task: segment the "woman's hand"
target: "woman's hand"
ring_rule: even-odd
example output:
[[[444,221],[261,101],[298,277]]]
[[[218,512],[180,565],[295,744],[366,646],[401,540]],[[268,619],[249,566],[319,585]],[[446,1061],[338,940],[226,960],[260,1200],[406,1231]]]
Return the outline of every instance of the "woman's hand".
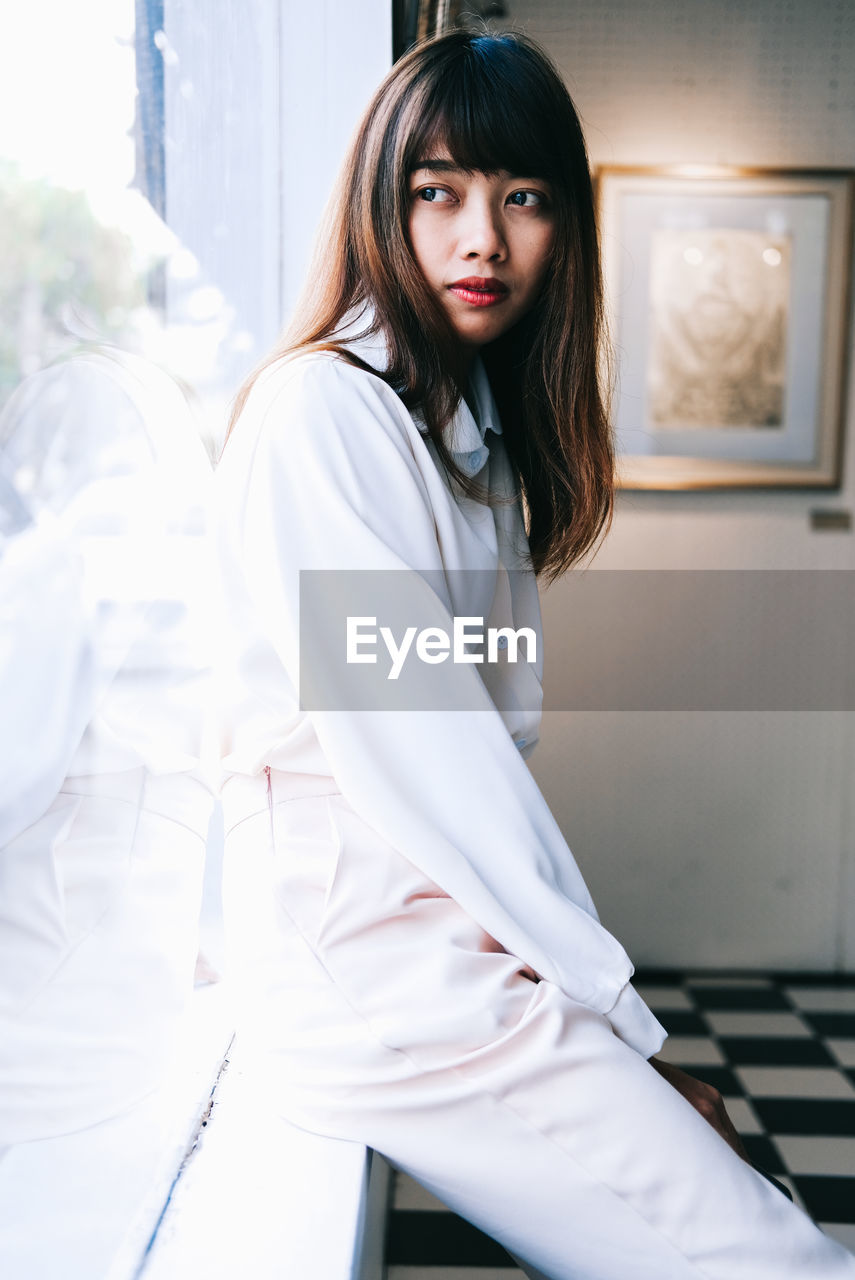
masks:
[[[679,1068],[654,1057],[648,1060],[661,1076],[691,1103],[704,1119],[709,1123],[740,1157],[750,1164],[750,1159],[734,1126],[727,1112],[720,1092],[712,1086],[696,1079]]]

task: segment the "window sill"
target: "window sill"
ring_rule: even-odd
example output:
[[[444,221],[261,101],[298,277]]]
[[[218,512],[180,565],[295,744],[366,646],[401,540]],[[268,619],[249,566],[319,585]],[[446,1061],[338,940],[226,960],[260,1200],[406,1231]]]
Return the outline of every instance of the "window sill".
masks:
[[[232,1042],[226,989],[210,985],[194,992],[186,1042],[169,1088],[121,1116],[78,1133],[9,1148],[0,1158],[0,1274],[41,1280],[177,1280],[196,1275],[215,1280],[250,1274],[254,1280],[279,1280],[284,1275],[312,1276],[312,1280],[379,1280],[389,1177],[386,1163],[360,1145],[311,1135],[264,1111],[241,1064],[239,1044]]]

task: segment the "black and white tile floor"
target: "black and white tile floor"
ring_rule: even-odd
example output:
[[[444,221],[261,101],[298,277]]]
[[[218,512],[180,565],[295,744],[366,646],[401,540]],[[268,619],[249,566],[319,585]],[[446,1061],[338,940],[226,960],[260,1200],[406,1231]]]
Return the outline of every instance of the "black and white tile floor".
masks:
[[[736,976],[656,971],[637,974],[636,986],[670,1034],[661,1055],[718,1088],[753,1160],[791,1188],[796,1201],[827,1231],[855,1253],[855,976],[804,975]],[[501,1247],[450,1212],[412,1180],[398,1174],[387,1239],[388,1280],[525,1280]]]

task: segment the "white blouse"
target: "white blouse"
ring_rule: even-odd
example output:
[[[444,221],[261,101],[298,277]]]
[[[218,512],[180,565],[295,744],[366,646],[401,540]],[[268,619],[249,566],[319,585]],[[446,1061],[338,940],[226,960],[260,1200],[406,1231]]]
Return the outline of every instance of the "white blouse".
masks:
[[[535,578],[523,559],[527,546],[521,509],[485,370],[477,359],[472,374],[474,414],[463,400],[447,429],[450,447],[465,470],[511,501],[491,507],[453,492],[420,421],[382,379],[328,352],[281,359],[258,378],[217,470],[213,518],[221,589],[220,651],[221,753],[226,774],[256,775],[265,768],[330,776],[357,813],[447,893],[505,948],[574,998],[608,1017],[618,1035],[645,1057],[659,1050],[666,1033],[628,982],[634,969],[621,946],[601,925],[582,875],[524,759],[534,747],[540,722],[541,622]],[[306,665],[318,666],[343,699],[320,710],[302,709],[300,698],[300,574],[304,570],[395,571],[396,614],[452,628],[452,615],[486,617],[489,624],[532,628],[537,638],[537,662],[445,665],[458,703],[424,711],[349,707],[347,682],[338,682],[330,637],[319,630],[303,637]],[[373,368],[385,368],[385,350],[376,338],[347,343]]]

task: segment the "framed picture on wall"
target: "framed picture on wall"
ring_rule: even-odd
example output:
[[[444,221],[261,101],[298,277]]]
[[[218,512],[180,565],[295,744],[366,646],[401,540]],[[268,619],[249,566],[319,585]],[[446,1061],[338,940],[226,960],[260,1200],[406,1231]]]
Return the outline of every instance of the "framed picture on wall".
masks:
[[[847,356],[854,172],[712,170],[693,166],[676,169],[604,167],[595,176],[611,337],[617,361],[615,415],[620,485],[637,489],[721,488],[747,486],[835,487],[840,481],[844,376]]]

